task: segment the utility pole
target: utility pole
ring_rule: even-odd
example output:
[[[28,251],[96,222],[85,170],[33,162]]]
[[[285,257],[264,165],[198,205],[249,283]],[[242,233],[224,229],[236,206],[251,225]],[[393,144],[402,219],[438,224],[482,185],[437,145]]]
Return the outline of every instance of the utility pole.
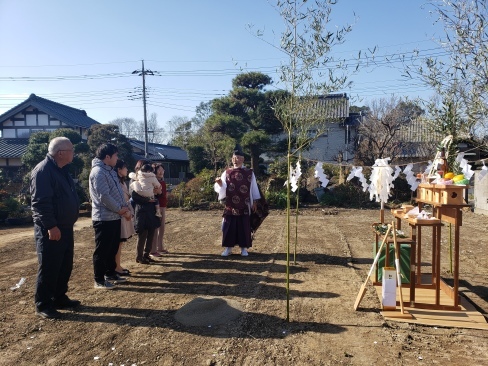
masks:
[[[147,159],[148,155],[148,135],[147,120],[146,99],[145,74],[146,75],[150,75],[154,76],[158,73],[150,70],[145,70],[144,65],[144,60],[142,60],[142,69],[133,71],[132,74],[137,74],[138,76],[142,76],[143,86],[143,97],[144,119],[144,128],[145,156]]]

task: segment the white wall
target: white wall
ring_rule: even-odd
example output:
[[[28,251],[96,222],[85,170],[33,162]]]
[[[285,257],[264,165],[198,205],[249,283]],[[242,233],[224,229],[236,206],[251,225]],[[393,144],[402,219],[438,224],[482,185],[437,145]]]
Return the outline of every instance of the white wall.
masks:
[[[346,158],[345,132],[347,128],[338,123],[329,124],[328,132],[326,136],[321,136],[314,142],[309,150],[303,152],[304,158],[326,162],[331,162],[329,163],[337,162],[337,155],[342,151],[344,161]],[[352,150],[354,146],[353,142],[356,134],[355,129],[350,127],[349,129],[350,133],[350,137],[349,150]],[[346,157],[350,160],[354,158],[353,153],[348,152]]]
[[[17,167],[22,166],[21,158],[8,158],[10,159],[1,158],[0,161],[0,167],[8,167],[6,166],[13,167]],[[8,161],[8,166],[7,163],[7,159]]]
[[[474,212],[476,213],[488,215],[488,174],[481,180],[479,178],[480,171],[475,171],[474,188]]]

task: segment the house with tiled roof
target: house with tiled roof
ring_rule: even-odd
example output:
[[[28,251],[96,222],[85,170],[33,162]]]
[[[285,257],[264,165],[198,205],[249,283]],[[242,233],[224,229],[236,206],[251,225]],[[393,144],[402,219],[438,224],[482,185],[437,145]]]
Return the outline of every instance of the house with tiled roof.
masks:
[[[402,150],[398,157],[398,163],[407,163],[425,160],[433,159],[436,153],[438,145],[446,136],[440,132],[436,131],[435,127],[430,120],[421,116],[412,120],[409,123],[402,125],[396,135],[397,140],[401,141]]]
[[[303,158],[319,161],[333,163],[340,161],[351,161],[354,157],[355,145],[358,129],[362,116],[360,113],[349,113],[349,97],[344,93],[338,94],[331,94],[323,96],[319,96],[314,103],[309,108],[313,109],[315,119],[319,117],[321,125],[314,128],[311,126],[307,132],[311,137],[315,136],[319,131],[323,131],[317,139],[313,143],[309,149],[303,152]]]
[[[87,130],[94,124],[100,123],[89,117],[85,111],[71,107],[31,94],[28,99],[0,115],[0,167],[18,167],[22,165],[21,156],[25,153],[30,135],[35,132],[44,131],[51,132],[60,128],[69,128],[78,132],[86,141],[87,135]]]
[[[148,143],[147,148],[148,156],[147,154],[147,159],[162,164],[165,170],[165,181],[169,184],[178,184],[187,178],[189,170],[189,160],[187,152],[179,147],[153,143]],[[144,141],[134,140],[129,140],[130,143],[133,149],[133,156],[135,160],[145,159],[145,145]]]
[[[320,134],[310,147],[302,152],[302,158],[307,159],[331,163],[336,163],[339,161],[351,161],[354,157],[354,153],[356,146],[358,127],[362,119],[362,113],[349,113],[349,98],[346,93],[323,95],[315,97],[311,100],[304,100],[302,104],[297,107],[296,118],[303,121],[306,126],[308,118],[313,121],[307,128],[306,134],[311,138],[315,138],[319,132]],[[265,165],[269,163],[274,159],[276,154],[266,153],[261,155]],[[287,137],[283,134],[274,137],[275,142]]]

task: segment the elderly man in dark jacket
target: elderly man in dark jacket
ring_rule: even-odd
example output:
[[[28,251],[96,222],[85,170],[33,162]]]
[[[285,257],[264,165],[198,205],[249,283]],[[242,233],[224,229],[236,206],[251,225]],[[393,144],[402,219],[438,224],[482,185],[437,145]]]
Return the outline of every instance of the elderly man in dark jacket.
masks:
[[[73,227],[78,218],[79,202],[74,183],[68,171],[68,165],[72,162],[74,154],[72,144],[67,137],[57,137],[50,141],[46,158],[35,167],[31,173],[31,205],[34,223],[34,234],[36,243],[38,259],[38,270],[35,296],[36,314],[45,318],[58,318],[62,315],[56,309],[79,306],[80,302],[76,300],[71,300],[66,294],[68,290],[68,284],[73,267],[74,239]]]

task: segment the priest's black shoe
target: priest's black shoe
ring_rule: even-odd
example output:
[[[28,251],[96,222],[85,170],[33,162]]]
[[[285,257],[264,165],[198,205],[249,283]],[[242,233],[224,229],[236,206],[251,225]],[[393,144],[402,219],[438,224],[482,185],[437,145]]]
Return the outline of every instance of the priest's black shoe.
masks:
[[[48,319],[57,319],[61,318],[61,313],[56,310],[56,309],[51,308],[47,308],[43,310],[36,310],[36,315]]]

